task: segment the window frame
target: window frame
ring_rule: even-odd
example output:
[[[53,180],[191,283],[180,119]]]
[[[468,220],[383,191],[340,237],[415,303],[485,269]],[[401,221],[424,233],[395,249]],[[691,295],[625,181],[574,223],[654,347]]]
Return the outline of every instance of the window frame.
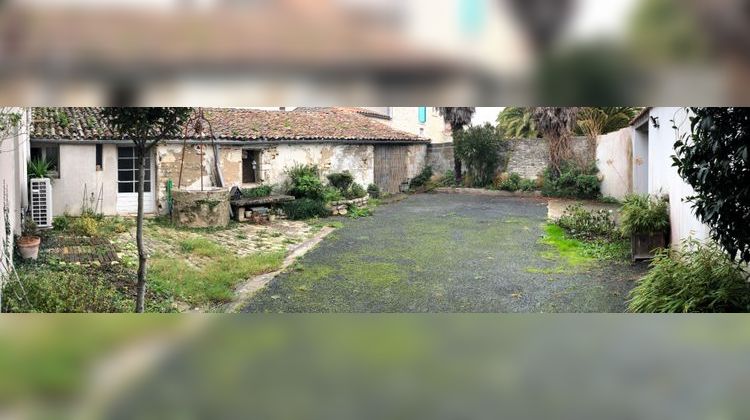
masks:
[[[116,178],[117,184],[117,194],[138,194],[137,182],[138,184],[137,176],[138,172],[137,163],[137,155],[136,148],[132,146],[117,146],[117,174]],[[146,168],[144,179],[144,193],[151,193],[153,186],[151,159],[151,155],[146,155]],[[132,175],[132,180],[121,180],[120,176],[121,172],[125,173],[129,171]],[[121,191],[120,188],[121,184],[132,184],[132,191]],[[132,167],[122,169],[120,163],[122,161],[131,161]],[[120,151],[124,149],[131,149],[132,151],[130,156],[122,156]]]
[[[255,149],[245,148],[247,149],[242,149],[241,166],[242,171],[240,180],[241,184],[246,186],[253,185],[259,185],[263,183],[262,174],[262,149]],[[246,153],[258,156],[257,157],[256,162],[255,177],[254,175],[255,182],[245,182],[245,170],[244,172],[245,164],[244,162],[246,159],[244,155]]]
[[[39,149],[41,152],[39,157],[43,160],[47,160],[47,149],[57,149],[57,163],[54,168],[48,171],[49,178],[56,179],[61,179],[61,172],[60,168],[61,164],[60,144],[38,144],[30,146],[30,151],[29,160],[33,160],[32,155],[34,149]]]

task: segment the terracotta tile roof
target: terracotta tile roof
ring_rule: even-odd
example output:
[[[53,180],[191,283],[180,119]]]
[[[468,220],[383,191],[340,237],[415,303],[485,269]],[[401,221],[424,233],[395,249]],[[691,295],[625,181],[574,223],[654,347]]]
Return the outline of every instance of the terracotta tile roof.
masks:
[[[428,139],[393,129],[385,124],[362,115],[354,109],[346,108],[312,108],[289,111],[270,111],[230,108],[205,108],[205,115],[211,123],[217,140],[249,141],[310,140],[399,141],[428,141]],[[31,139],[60,140],[117,140],[122,139],[121,135],[112,132],[96,107],[63,107],[59,108],[33,108]],[[187,138],[197,138],[188,129]]]

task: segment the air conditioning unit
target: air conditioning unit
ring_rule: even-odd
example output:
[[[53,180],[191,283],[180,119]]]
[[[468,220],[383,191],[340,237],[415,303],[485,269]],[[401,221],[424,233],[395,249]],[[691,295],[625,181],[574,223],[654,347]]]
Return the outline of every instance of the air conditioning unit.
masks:
[[[52,227],[52,200],[51,181],[47,178],[32,178],[30,181],[30,211],[31,217],[38,227]]]

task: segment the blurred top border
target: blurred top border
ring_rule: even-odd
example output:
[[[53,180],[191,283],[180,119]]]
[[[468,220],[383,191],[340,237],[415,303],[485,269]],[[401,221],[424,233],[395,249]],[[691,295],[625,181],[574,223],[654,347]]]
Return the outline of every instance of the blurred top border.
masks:
[[[317,0],[117,0],[103,1],[81,0],[5,0],[0,7],[0,103],[11,106],[248,106],[422,105],[627,105],[660,104],[750,105],[750,33],[746,1],[613,0],[604,6],[598,0]]]

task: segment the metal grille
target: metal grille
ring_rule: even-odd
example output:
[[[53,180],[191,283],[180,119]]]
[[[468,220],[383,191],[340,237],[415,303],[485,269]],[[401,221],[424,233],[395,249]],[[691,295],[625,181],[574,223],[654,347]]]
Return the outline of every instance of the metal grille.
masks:
[[[401,182],[408,181],[408,161],[407,148],[402,146],[375,145],[374,150],[374,177],[375,183],[383,192],[390,193],[398,193]]]
[[[52,211],[51,184],[49,179],[43,178],[30,179],[31,190],[30,197],[30,211],[32,219],[38,227],[51,227],[52,223]]]

